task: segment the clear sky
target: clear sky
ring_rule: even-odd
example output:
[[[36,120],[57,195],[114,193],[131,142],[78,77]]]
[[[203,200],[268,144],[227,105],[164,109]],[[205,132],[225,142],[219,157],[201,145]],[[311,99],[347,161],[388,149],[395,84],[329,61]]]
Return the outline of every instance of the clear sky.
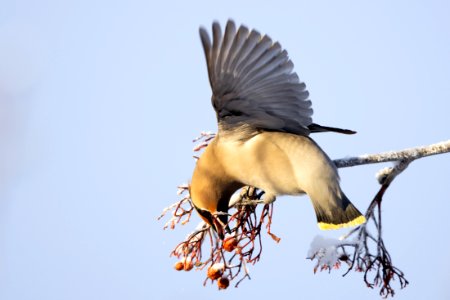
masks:
[[[216,130],[205,64],[197,29],[218,19],[222,24],[229,18],[268,34],[288,50],[296,71],[309,89],[315,112],[314,119],[319,124],[349,128],[359,131],[355,136],[320,134],[313,137],[332,158],[399,149],[450,139],[450,6],[448,1],[345,1],[198,1],[60,1],[2,0],[0,12],[0,300],[41,299],[263,299],[285,296],[290,299],[379,299],[378,292],[365,288],[361,274],[353,273],[342,279],[342,271],[313,275],[313,263],[305,259],[311,240],[318,234],[338,236],[336,232],[319,232],[308,197],[281,197],[276,202],[273,230],[282,239],[279,245],[266,238],[262,260],[251,269],[252,280],[243,282],[240,287],[218,292],[215,286],[202,287],[204,272],[177,272],[173,270],[174,258],[169,258],[170,250],[196,226],[198,218],[176,231],[164,231],[156,218],[164,207],[177,200],[176,186],[189,180],[194,165],[191,140],[202,130]],[[406,273],[410,286],[404,290],[397,290],[397,299],[450,299],[450,241],[448,237],[450,202],[450,154],[417,160],[398,178],[387,192],[383,209],[385,241],[395,265]],[[354,204],[364,211],[378,187],[374,175],[384,164],[341,170],[342,187]]]

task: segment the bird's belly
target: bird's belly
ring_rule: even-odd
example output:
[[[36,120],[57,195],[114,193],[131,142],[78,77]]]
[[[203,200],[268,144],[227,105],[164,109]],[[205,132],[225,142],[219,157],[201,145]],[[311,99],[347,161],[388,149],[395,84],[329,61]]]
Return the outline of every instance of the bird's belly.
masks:
[[[275,136],[267,136],[261,134],[245,142],[227,143],[225,149],[226,153],[225,157],[229,157],[226,167],[228,173],[234,175],[236,180],[246,185],[254,186],[274,195],[295,195],[304,193],[299,180],[299,174],[298,165],[296,165],[297,159],[293,159],[292,155],[299,155],[295,149],[295,145],[280,145],[280,139],[277,144],[270,139]],[[284,137],[281,135],[274,135],[279,139]]]

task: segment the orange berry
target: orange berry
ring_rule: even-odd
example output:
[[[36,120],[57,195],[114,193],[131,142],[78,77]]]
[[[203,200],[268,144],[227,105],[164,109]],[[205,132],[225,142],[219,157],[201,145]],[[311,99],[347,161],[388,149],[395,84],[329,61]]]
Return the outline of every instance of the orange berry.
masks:
[[[214,264],[214,265],[208,268],[207,273],[208,278],[215,280],[221,277],[223,273],[223,268],[217,268],[216,264]]]
[[[227,237],[223,242],[223,249],[228,252],[231,252],[237,247],[238,243],[238,242],[235,237]]]
[[[180,271],[184,269],[184,263],[182,261],[178,261],[174,266],[175,270]]]
[[[219,290],[220,289],[226,289],[229,285],[229,279],[225,277],[220,277],[222,278],[219,278],[217,282]]]
[[[193,264],[191,260],[186,260],[184,264],[184,269],[185,271],[189,271],[193,269]]]

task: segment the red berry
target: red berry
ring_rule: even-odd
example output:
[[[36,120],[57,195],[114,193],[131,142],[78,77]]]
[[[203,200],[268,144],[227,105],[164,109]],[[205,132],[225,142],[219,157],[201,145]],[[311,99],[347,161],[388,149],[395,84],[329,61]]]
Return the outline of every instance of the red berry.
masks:
[[[219,290],[220,289],[226,289],[229,285],[229,279],[225,277],[220,277],[222,278],[219,278],[217,282]]]
[[[175,270],[180,271],[184,269],[184,263],[182,261],[178,261],[174,266]]]
[[[224,268],[223,264],[215,264],[208,268],[207,273],[208,278],[215,280],[221,277],[223,273]]]
[[[223,249],[228,252],[232,252],[237,246],[238,245],[238,241],[233,237],[227,237],[223,242]]]

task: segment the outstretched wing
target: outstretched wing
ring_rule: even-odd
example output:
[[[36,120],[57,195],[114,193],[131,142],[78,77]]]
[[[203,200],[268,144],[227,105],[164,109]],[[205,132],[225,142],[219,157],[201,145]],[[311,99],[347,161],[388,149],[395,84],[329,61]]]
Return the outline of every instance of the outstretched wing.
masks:
[[[288,132],[307,136],[310,132],[309,127],[312,123],[312,113],[311,102],[308,98],[309,94],[304,84],[293,70],[293,64],[289,58],[287,53],[278,42],[273,42],[271,38],[254,30],[249,31],[247,27],[241,26],[236,30],[235,23],[231,20],[227,22],[224,36],[219,24],[215,21],[212,26],[212,44],[207,30],[200,27],[200,35],[206,57],[210,83],[213,91],[212,103],[216,111],[220,130],[232,129],[238,126],[246,125],[254,129]]]

